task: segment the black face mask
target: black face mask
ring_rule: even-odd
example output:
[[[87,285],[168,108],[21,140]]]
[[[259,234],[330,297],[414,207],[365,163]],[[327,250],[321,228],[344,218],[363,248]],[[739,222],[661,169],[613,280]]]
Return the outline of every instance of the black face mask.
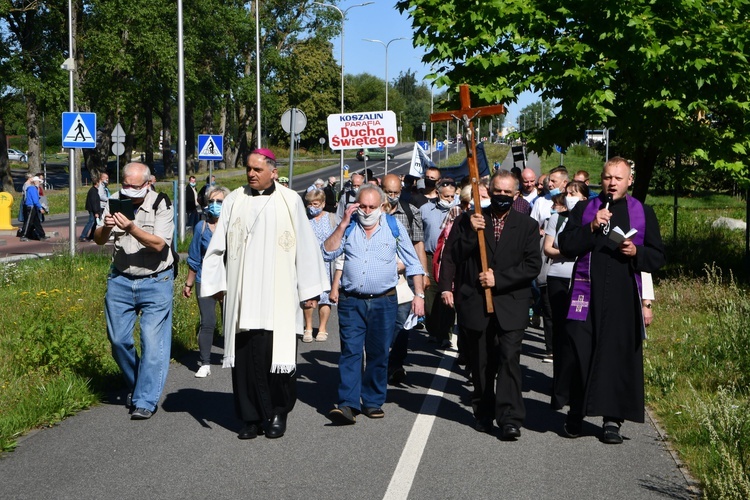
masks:
[[[514,200],[512,196],[505,195],[501,195],[493,194],[491,197],[491,205],[494,211],[501,214],[506,212],[510,209],[512,205]]]
[[[432,179],[426,178],[424,180],[425,186],[425,190],[430,191],[434,190],[436,186],[437,181]]]

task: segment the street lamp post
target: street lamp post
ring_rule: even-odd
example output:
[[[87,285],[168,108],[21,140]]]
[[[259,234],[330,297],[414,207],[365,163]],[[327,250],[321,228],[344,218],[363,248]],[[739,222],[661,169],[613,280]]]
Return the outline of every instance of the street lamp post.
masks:
[[[421,127],[422,127],[423,137],[423,142],[425,141],[426,125],[426,123],[424,122],[422,122]]]
[[[369,1],[351,6],[343,10],[335,5],[318,2],[313,2],[317,5],[334,9],[342,16],[341,39],[340,52],[341,74],[341,114],[345,113],[344,106],[344,29],[346,14],[352,8],[365,6],[374,3],[373,1]],[[344,178],[344,150],[340,149],[340,178],[343,187]]]
[[[385,50],[385,110],[388,111],[388,90],[389,86],[388,75],[388,48],[391,43],[395,41],[401,40],[405,40],[405,37],[400,37],[389,40],[387,43],[377,39],[369,39],[365,38],[362,40],[370,42],[378,43],[384,46]],[[388,170],[388,149],[386,145],[385,149],[384,168],[384,173],[387,174]]]

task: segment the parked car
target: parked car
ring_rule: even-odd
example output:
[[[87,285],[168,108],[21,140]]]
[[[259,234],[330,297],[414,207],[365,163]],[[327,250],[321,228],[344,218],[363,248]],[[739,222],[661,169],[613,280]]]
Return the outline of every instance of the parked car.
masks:
[[[18,150],[10,148],[8,148],[8,159],[14,161],[27,162],[28,158],[26,154]]]
[[[361,149],[357,151],[356,156],[357,160],[361,161],[366,160],[385,160],[385,149],[381,148],[370,148],[368,149]],[[392,160],[394,156],[392,153],[388,153],[388,159]]]

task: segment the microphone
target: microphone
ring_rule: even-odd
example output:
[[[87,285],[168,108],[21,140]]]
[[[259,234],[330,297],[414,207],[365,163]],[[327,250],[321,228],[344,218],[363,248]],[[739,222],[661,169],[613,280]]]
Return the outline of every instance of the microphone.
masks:
[[[614,202],[613,201],[613,195],[609,192],[606,196],[606,202],[604,208],[607,210],[609,210],[610,203]],[[603,223],[601,225],[600,223],[600,228],[604,228],[607,224]]]

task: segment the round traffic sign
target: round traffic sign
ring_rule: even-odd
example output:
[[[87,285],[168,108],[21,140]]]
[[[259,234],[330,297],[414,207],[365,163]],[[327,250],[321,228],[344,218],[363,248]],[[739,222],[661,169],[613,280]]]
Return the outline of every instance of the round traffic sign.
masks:
[[[297,108],[291,108],[284,112],[281,118],[281,123],[283,130],[287,133],[291,133],[292,129],[292,117],[294,117],[294,125],[293,129],[295,134],[299,134],[305,129],[307,122],[306,114]]]
[[[125,150],[124,145],[124,144],[117,142],[112,144],[112,152],[115,156],[119,156],[123,154]]]
[[[319,138],[319,142],[321,145],[325,144],[326,140],[324,137],[320,137],[322,138]]]

